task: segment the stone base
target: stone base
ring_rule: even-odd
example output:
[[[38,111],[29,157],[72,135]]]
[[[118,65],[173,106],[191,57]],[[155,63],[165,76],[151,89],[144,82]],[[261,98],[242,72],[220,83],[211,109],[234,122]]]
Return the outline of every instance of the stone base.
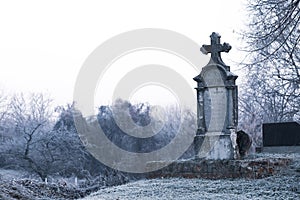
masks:
[[[231,136],[228,134],[224,134],[217,132],[208,132],[204,135],[201,135],[195,136],[195,150],[196,158],[199,159],[205,158],[206,159],[218,160],[233,159],[235,158],[234,153],[234,149],[232,143]]]
[[[231,178],[254,178],[254,179],[267,177],[279,173],[283,169],[287,167],[292,161],[291,159],[287,158],[255,158],[257,159],[239,160],[203,160],[199,161],[193,160],[189,160],[170,162],[171,164],[164,168],[160,170],[152,172],[147,174],[147,178],[166,178],[171,177],[194,178],[206,178],[210,179]],[[153,162],[147,163],[147,167],[152,168],[155,166],[161,166],[167,164],[163,161],[159,162]]]
[[[300,153],[300,146],[273,146],[269,147],[262,147],[262,152],[267,153]]]

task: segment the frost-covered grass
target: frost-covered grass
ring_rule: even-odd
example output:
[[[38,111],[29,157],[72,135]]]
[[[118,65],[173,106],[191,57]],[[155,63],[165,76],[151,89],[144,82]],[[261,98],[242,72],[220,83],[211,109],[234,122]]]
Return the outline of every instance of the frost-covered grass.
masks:
[[[92,194],[83,200],[96,200],[103,199],[107,200],[111,199],[152,199],[150,200],[159,199],[240,199],[300,199],[300,154],[292,154],[286,155],[280,154],[276,155],[272,154],[261,154],[256,157],[288,157],[293,158],[294,162],[290,167],[278,175],[262,179],[224,179],[218,180],[196,179],[188,179],[178,178],[164,179],[142,180],[118,186],[102,189],[97,192]]]
[[[16,170],[4,169],[0,169],[0,180],[6,181],[7,180],[12,180],[16,179],[29,178],[30,177],[30,173],[24,171]]]
[[[89,177],[92,179],[79,179],[75,177],[48,176],[47,181],[41,181],[37,175],[28,172],[15,170],[0,169],[0,200],[10,200],[19,199],[26,200],[45,199],[50,200],[57,199],[61,200],[68,199],[75,199],[82,198],[93,192],[97,191],[101,188],[108,187],[113,185],[120,184],[127,182],[125,178],[120,179],[120,174],[112,174],[107,176],[103,176]]]
[[[143,180],[119,186],[103,189],[85,198],[85,200],[112,199],[188,199],[300,199],[300,177],[284,177],[276,177],[254,180],[247,180],[243,179],[237,180],[216,180],[194,179],[180,179],[176,178],[170,179],[163,179]]]
[[[98,191],[84,198],[84,200],[113,199],[149,199],[153,200],[158,199],[223,199],[221,200],[231,199],[300,199],[300,154],[259,154],[254,156],[257,158],[276,157],[286,157],[291,158],[295,161],[290,165],[288,169],[284,169],[279,175],[261,179],[222,179],[218,180],[198,179],[187,179],[179,178],[163,179],[141,180],[117,186],[110,187],[97,185],[94,184],[90,185],[74,186],[72,178],[64,178],[66,185],[57,182],[56,179],[51,179],[47,184],[36,179],[30,174],[22,171],[6,170],[0,170],[0,199],[50,199],[73,199],[82,198],[94,191]]]

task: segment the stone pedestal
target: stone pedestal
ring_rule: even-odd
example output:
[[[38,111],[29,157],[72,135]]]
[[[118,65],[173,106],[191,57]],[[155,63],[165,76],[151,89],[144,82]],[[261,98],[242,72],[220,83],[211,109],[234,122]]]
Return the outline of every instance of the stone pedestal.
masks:
[[[195,136],[195,141],[197,137],[197,139],[200,147],[196,156],[197,159],[206,159],[219,160],[230,159],[234,158],[234,150],[230,136],[231,135],[227,135],[223,134],[223,135],[218,134],[212,135],[213,134],[209,135],[205,135]]]

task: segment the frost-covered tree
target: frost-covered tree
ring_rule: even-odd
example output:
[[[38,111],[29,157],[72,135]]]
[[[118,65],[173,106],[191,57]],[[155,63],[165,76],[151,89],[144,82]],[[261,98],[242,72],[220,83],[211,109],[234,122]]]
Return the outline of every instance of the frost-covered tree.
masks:
[[[251,19],[248,25],[248,29],[244,34],[244,38],[248,45],[246,50],[250,53],[248,61],[251,61],[245,66],[250,69],[254,68],[262,69],[262,73],[268,72],[277,78],[286,81],[282,84],[289,81],[295,88],[300,82],[300,67],[299,69],[300,59],[299,53],[300,43],[299,45],[300,37],[300,0],[252,0],[248,2],[248,9]]]
[[[12,138],[10,137],[9,136],[8,130],[9,124],[8,116],[9,110],[8,96],[3,92],[5,91],[0,91],[0,142],[5,142],[3,141],[8,140]]]
[[[82,174],[88,174],[92,173],[93,169],[98,162],[90,156],[84,148],[77,134],[73,118],[73,107],[69,105],[65,107],[59,107],[55,110],[58,114],[58,119],[54,119],[54,112],[51,104],[52,100],[46,95],[40,93],[30,95],[18,94],[8,99],[8,109],[0,113],[7,112],[5,120],[0,121],[1,124],[6,125],[4,130],[5,134],[11,139],[1,141],[0,152],[0,167],[19,169],[30,171],[36,174],[43,180],[50,175],[55,175],[68,176],[75,175],[79,177],[86,176]],[[82,172],[85,170],[91,171],[90,173]]]
[[[122,148],[128,151],[142,153],[151,152],[162,148],[171,142],[179,131],[185,131],[189,133],[193,133],[196,125],[195,114],[188,110],[183,108],[181,109],[175,106],[158,107],[145,103],[141,103],[133,104],[124,100],[118,99],[112,106],[101,106],[99,109],[99,113],[97,117],[103,131],[112,142]],[[136,130],[136,134],[144,134],[148,131],[147,126],[151,125],[151,137],[136,137],[131,134]],[[185,158],[192,157],[193,151],[190,151],[184,155]]]
[[[247,44],[246,51],[249,53],[243,66],[246,71],[246,82],[241,90],[240,99],[241,122],[246,129],[255,134],[259,131],[261,123],[266,122],[279,122],[296,120],[300,121],[300,39],[300,0],[252,0],[248,2],[248,8],[250,19],[248,24],[248,28],[243,34],[243,38]]]
[[[60,158],[60,163],[63,167],[58,166],[60,174],[66,176],[73,174],[79,177],[84,177],[99,173],[102,167],[99,162],[88,153],[78,135],[74,120],[74,117],[80,118],[84,123],[85,121],[80,112],[76,111],[73,104],[69,104],[66,106],[61,106],[56,108],[56,111],[60,114],[54,126],[53,130],[56,139],[55,146],[60,148],[58,157]]]
[[[6,157],[6,163],[12,165],[16,168],[24,168],[29,169],[35,172],[43,179],[45,178],[47,171],[51,167],[43,168],[42,166],[45,162],[45,153],[42,148],[36,148],[45,142],[47,134],[50,132],[52,125],[52,115],[51,104],[52,100],[41,93],[39,94],[32,94],[27,97],[23,94],[14,95],[9,102],[9,109],[7,121],[9,121],[10,125],[7,129],[12,140],[3,145]]]
[[[6,135],[10,136],[11,140],[1,141],[0,150],[0,167],[17,169],[21,169],[35,173],[43,180],[52,175],[69,176],[76,176],[81,179],[93,180],[95,176],[100,175],[107,181],[109,177],[117,181],[124,182],[124,174],[104,165],[94,158],[85,148],[78,134],[74,119],[79,120],[83,125],[85,131],[93,130],[94,123],[90,124],[90,117],[84,118],[79,111],[75,109],[73,104],[57,107],[55,110],[51,105],[51,99],[42,94],[33,94],[29,96],[19,94],[7,99],[8,110],[4,109],[0,113],[6,112],[5,117],[0,123],[7,126]],[[96,117],[102,129],[108,138],[122,149],[132,152],[142,153],[151,152],[159,149],[170,143],[179,131],[185,131],[192,134],[195,129],[195,116],[192,112],[185,110],[181,110],[175,107],[166,107],[162,112],[156,107],[146,103],[132,104],[128,101],[118,100],[112,106],[99,106],[99,112]],[[141,133],[139,128],[144,128],[154,121],[155,125],[150,127],[154,132],[154,136],[143,138],[138,138],[128,134],[128,130],[136,130]],[[184,157],[191,157],[193,151],[189,151]],[[128,124],[128,119],[134,124],[133,129]],[[136,175],[127,175],[132,177]]]

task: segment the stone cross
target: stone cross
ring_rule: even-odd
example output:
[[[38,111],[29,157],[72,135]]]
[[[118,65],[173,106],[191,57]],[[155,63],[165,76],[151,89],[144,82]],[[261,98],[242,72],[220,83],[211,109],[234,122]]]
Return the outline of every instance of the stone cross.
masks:
[[[236,138],[237,116],[238,111],[237,104],[238,100],[237,95],[237,87],[235,83],[237,76],[230,72],[230,67],[224,64],[221,58],[220,52],[229,52],[231,46],[227,43],[220,44],[220,35],[213,32],[211,36],[211,45],[203,45],[200,50],[206,54],[211,53],[211,58],[208,64],[204,67],[199,75],[194,78],[197,83],[197,109],[197,124],[198,126],[194,142],[196,158],[217,159],[232,159],[236,157],[236,149],[237,151]]]
[[[227,43],[220,44],[220,38],[221,36],[217,33],[213,32],[210,37],[211,39],[211,45],[202,45],[202,47],[200,49],[201,52],[205,54],[211,53],[211,59],[215,62],[220,64],[224,64],[221,58],[221,57],[220,53],[223,52],[227,52],[227,53],[231,50],[231,46]]]

